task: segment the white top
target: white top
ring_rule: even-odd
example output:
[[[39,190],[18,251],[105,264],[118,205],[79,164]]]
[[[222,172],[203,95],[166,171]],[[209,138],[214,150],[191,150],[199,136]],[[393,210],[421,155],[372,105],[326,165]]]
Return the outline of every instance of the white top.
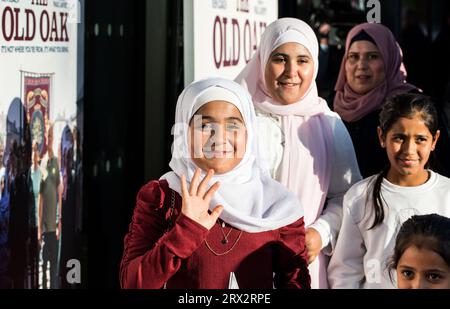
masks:
[[[382,183],[381,190],[384,201],[385,218],[382,224],[368,231],[373,223],[373,205],[370,197],[366,208],[367,195],[372,193],[367,187],[372,185],[371,181],[375,181],[376,175],[372,176],[354,185],[347,193],[344,198],[344,209],[342,225],[336,246],[328,268],[328,280],[331,288],[396,288],[394,271],[392,277],[395,282],[391,282],[387,268],[387,261],[392,256],[396,237],[401,225],[413,215],[422,215],[435,213],[444,216],[450,217],[450,179],[430,171],[430,178],[425,184],[414,187],[404,187],[392,184],[385,178]],[[365,209],[372,210],[366,214]]]
[[[317,230],[321,236],[322,240],[322,252],[329,255],[332,253],[340,227],[342,218],[342,204],[343,196],[352,185],[362,179],[359,170],[353,145],[347,129],[337,113],[329,111],[325,113],[332,129],[334,143],[332,168],[330,185],[328,190],[326,206],[321,216],[314,222],[305,222],[305,224]],[[259,144],[263,158],[268,166],[271,176],[278,180],[278,170],[283,156],[284,136],[281,125],[281,116],[273,114],[269,114],[256,108],[258,124],[258,131]],[[299,197],[304,207],[308,207],[308,202]]]

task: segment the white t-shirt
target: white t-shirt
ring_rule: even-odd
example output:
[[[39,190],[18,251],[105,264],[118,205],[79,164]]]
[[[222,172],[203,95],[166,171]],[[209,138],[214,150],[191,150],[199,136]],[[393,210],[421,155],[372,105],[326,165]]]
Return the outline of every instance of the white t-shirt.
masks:
[[[331,288],[396,288],[396,283],[391,281],[387,267],[388,259],[392,256],[395,245],[395,239],[402,224],[413,215],[422,215],[435,213],[443,216],[450,217],[450,179],[430,171],[430,178],[425,184],[414,187],[403,187],[390,183],[387,179],[383,179],[381,190],[385,214],[384,222],[376,227],[369,230],[373,223],[374,217],[373,205],[371,198],[371,187],[377,175],[365,179],[353,186],[344,197],[343,210],[343,219],[336,246],[328,268],[328,280]],[[395,281],[394,271],[391,279]]]

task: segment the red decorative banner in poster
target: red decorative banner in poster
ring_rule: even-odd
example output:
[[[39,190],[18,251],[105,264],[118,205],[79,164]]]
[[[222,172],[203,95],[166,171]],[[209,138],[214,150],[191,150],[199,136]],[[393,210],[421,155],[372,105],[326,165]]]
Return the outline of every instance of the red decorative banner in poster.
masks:
[[[49,120],[51,92],[51,88],[52,74],[41,74],[25,72],[22,72],[24,85],[24,95],[23,99],[27,112],[27,118],[30,125],[32,141],[37,143],[41,157],[45,154],[47,141],[46,138],[46,133],[48,128]]]

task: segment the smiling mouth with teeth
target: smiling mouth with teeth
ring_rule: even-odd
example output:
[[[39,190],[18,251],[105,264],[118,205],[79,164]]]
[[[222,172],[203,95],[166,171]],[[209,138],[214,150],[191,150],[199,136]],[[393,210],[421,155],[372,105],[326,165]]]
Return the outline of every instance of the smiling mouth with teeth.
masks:
[[[300,85],[300,83],[292,83],[282,82],[278,82],[279,84],[283,86],[294,87]]]
[[[234,153],[234,151],[228,151],[212,150],[214,151],[208,150],[204,150],[203,152],[206,158],[228,158],[233,157]]]

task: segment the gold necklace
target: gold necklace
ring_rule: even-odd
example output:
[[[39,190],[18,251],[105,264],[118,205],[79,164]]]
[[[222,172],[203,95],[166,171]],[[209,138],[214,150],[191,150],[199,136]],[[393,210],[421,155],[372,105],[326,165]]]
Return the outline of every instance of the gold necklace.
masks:
[[[231,248],[222,253],[217,253],[219,252],[214,251],[207,241],[207,239],[205,239],[205,244],[206,246],[214,255],[219,256],[225,255],[232,251],[240,239],[243,233],[243,231],[241,230],[239,235],[234,243],[231,247]],[[222,244],[224,244],[228,243],[228,239],[227,238],[231,232],[233,228],[231,227],[230,226],[230,230],[226,236],[224,234],[222,226],[226,225],[225,224],[223,221],[222,225],[219,224],[221,228],[222,232],[224,236],[224,239],[222,240]]]
[[[221,227],[221,231],[224,237],[222,241],[221,241],[224,245],[228,243],[229,241],[228,242],[228,237],[230,234],[233,228],[231,226],[230,229],[226,235],[224,231],[225,226],[225,222],[223,220],[221,225],[219,222],[219,226]]]
[[[205,238],[205,244],[210,251],[217,256],[220,256],[228,254],[229,252],[233,250],[242,235],[243,231],[241,231],[237,239],[230,249],[222,253],[219,253],[213,250]]]

